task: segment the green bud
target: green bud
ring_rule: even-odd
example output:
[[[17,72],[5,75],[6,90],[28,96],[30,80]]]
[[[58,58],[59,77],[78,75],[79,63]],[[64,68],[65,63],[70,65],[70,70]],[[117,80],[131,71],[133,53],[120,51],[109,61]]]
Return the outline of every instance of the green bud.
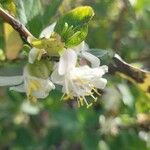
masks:
[[[30,75],[40,78],[45,79],[47,79],[50,75],[52,71],[53,65],[53,63],[47,60],[40,60],[42,61],[37,61],[33,64],[28,64],[28,69],[30,73]]]
[[[40,49],[44,49],[47,53],[49,56],[59,56],[59,54],[63,51],[65,44],[61,41],[61,37],[56,33],[53,33],[51,37],[47,39],[46,38],[38,39],[34,39],[31,41],[31,45],[36,48]]]

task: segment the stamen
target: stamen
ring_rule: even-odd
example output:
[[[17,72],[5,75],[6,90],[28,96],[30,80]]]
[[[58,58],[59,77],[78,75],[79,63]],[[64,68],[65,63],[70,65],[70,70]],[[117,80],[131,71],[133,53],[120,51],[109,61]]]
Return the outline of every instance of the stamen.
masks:
[[[82,106],[80,104],[80,102],[77,98],[78,107]]]
[[[32,91],[31,84],[29,82],[29,85],[27,89],[27,96],[30,96]]]
[[[37,102],[37,98],[31,95],[28,95],[28,98],[27,98],[30,102],[35,103]]]
[[[95,103],[97,101],[97,97],[94,97],[93,93],[92,95],[90,95],[94,100]]]
[[[37,98],[33,96],[32,97],[32,92],[37,90],[41,87],[40,83],[35,80],[33,80],[29,83],[27,91],[27,95],[28,99],[32,102],[36,102],[37,100]]]
[[[83,99],[87,106],[88,109],[90,107],[94,104],[90,103],[90,105],[85,98],[84,96]]]
[[[64,93],[61,98],[60,100],[61,102],[64,98],[66,94],[67,93]]]
[[[89,105],[85,97],[84,96],[82,97],[87,106]]]
[[[94,103],[90,103],[87,107],[87,109],[91,107],[93,104]]]
[[[81,105],[82,107],[84,105],[83,100],[83,98],[81,96],[79,100]]]
[[[63,100],[67,100],[72,98],[71,95],[68,95],[64,96]]]
[[[97,95],[101,96],[101,94],[96,90],[98,89],[93,88],[92,89]]]

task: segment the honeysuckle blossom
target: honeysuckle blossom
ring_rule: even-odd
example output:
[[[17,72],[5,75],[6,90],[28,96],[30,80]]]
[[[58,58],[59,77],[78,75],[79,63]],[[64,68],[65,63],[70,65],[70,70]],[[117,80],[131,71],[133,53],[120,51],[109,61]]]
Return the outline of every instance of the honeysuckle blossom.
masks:
[[[87,44],[84,41],[82,42],[78,45],[74,47],[70,48],[73,50],[78,54],[78,56],[82,57],[91,62],[91,66],[94,67],[100,66],[99,65],[100,62],[98,58],[93,55],[89,53],[88,52],[89,48]],[[33,64],[34,63],[36,59],[40,60],[42,55],[48,52],[46,51],[48,50],[41,48],[43,49],[39,49],[34,47],[30,50],[29,55],[29,63]],[[44,38],[49,39],[52,35],[53,32],[54,34],[54,30],[56,23],[54,23],[44,29],[41,33],[40,36],[40,38]],[[67,50],[64,46],[63,51]],[[59,43],[60,39],[57,39],[59,40],[58,41],[55,41]],[[31,42],[29,37],[29,43]],[[61,47],[62,46],[60,42]],[[56,49],[56,47],[53,48]]]
[[[108,67],[106,66],[99,66],[100,64],[100,62],[96,60],[97,62],[97,64],[95,64],[95,60],[92,59],[93,58],[95,59],[95,56],[90,57],[90,55],[89,54],[91,65],[93,61],[93,63],[95,67],[92,67],[92,68],[87,65],[79,66],[77,66],[77,53],[72,49],[67,49],[64,53],[60,58],[60,60],[58,64],[56,64],[54,71],[51,76],[52,81],[57,84],[63,86],[62,91],[64,94],[64,99],[72,99],[76,97],[78,102],[78,105],[81,106],[85,103],[87,106],[87,108],[91,106],[92,104],[93,103],[88,103],[86,96],[89,96],[93,98],[95,102],[97,99],[98,98],[94,96],[94,92],[95,93],[99,94],[97,90],[98,89],[104,89],[106,85],[107,81],[107,80],[101,77],[108,71]]]
[[[54,84],[51,82],[49,78],[46,79],[38,78],[34,76],[30,75],[29,71],[27,66],[25,66],[22,76],[18,76],[2,77],[1,75],[0,80],[0,86],[13,86],[9,88],[11,89],[9,90],[14,90],[14,91],[26,93],[29,100],[33,102],[34,102],[39,98],[43,99],[47,97],[48,96],[50,91],[55,88]]]

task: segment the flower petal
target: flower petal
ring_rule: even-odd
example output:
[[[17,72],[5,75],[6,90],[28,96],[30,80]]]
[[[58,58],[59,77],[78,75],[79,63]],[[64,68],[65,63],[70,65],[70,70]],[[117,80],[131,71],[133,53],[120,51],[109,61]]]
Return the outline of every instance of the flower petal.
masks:
[[[94,86],[99,89],[104,89],[107,83],[107,80],[103,78],[99,78],[98,80],[93,81]]]
[[[108,72],[108,66],[107,65],[104,65],[99,67],[100,68],[104,71],[104,74]]]
[[[45,80],[39,78],[38,81],[40,83],[41,87],[37,90],[33,92],[33,96],[35,96],[37,98],[42,98],[42,99],[46,98],[49,94],[49,92],[53,89],[55,89],[55,86],[54,85],[49,79]]]
[[[92,68],[99,67],[100,66],[100,62],[99,58],[98,58],[90,53],[86,52],[82,52],[81,55],[81,57],[83,57],[91,63]]]
[[[0,76],[0,86],[11,86],[21,84],[23,81],[23,76],[16,76],[8,77],[4,77]]]
[[[64,53],[60,58],[60,59],[58,67],[58,72],[60,75],[64,75],[66,73],[70,71],[70,69],[73,69],[76,65],[77,58],[77,54],[71,49],[67,49]]]
[[[32,48],[29,53],[29,58],[28,59],[29,63],[33,64],[37,57],[39,52],[39,50],[35,48]]]
[[[47,27],[41,32],[40,37],[41,38],[50,38],[51,35],[54,30],[56,23],[57,22],[54,23]]]
[[[51,75],[51,78],[52,82],[56,83],[57,84],[62,85],[63,83],[64,77],[60,75],[59,74],[57,69],[53,71]]]
[[[82,42],[78,45],[72,48],[74,51],[78,53],[82,51],[87,51],[89,48],[88,44],[83,41],[84,42]]]
[[[22,84],[20,85],[11,87],[8,89],[15,91],[23,93],[26,92],[25,89],[24,84]]]

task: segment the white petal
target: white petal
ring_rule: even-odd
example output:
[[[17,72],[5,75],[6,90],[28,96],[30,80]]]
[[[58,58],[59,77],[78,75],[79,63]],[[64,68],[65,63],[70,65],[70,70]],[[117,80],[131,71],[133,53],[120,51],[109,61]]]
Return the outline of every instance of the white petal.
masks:
[[[0,76],[0,86],[9,86],[21,84],[23,81],[23,76],[16,76],[8,77],[4,77]]]
[[[89,47],[84,41],[82,42],[78,45],[72,48],[76,53],[78,53],[82,51],[86,51],[90,48]]]
[[[60,59],[58,67],[58,72],[60,75],[64,75],[66,73],[70,71],[70,69],[73,69],[76,65],[77,58],[77,54],[71,49],[67,49],[64,53],[60,58]]]
[[[35,96],[37,98],[42,98],[42,99],[46,98],[49,94],[49,92],[53,89],[55,89],[55,87],[53,83],[49,80],[48,79],[46,80],[40,79],[39,77],[38,82],[39,82],[41,86],[38,90],[33,92],[33,96]]]
[[[59,74],[57,68],[56,71],[55,69],[51,75],[51,78],[52,82],[53,82],[57,84],[62,85],[63,83],[64,77],[60,75]]]
[[[54,23],[47,27],[41,32],[40,37],[41,38],[45,38],[43,37],[48,38],[49,38],[54,30],[56,23],[57,22]]]
[[[29,63],[33,64],[36,59],[38,55],[39,50],[35,48],[32,48],[29,53],[29,58],[28,59]]]
[[[104,65],[99,67],[100,68],[104,71],[104,74],[108,72],[108,66]]]
[[[81,55],[81,57],[83,57],[90,62],[92,67],[94,68],[95,67],[99,67],[100,66],[100,62],[99,58],[98,58],[90,53],[86,52],[82,52]]]
[[[15,91],[23,93],[26,92],[25,89],[24,84],[22,84],[20,85],[11,87],[8,89]]]
[[[72,78],[77,77],[82,78],[87,80],[91,80],[93,78],[98,78],[96,77],[100,78],[103,74],[104,76],[105,71],[104,73],[104,70],[99,67],[100,68],[90,68],[89,66],[85,65],[86,66],[76,67],[76,68],[72,70],[71,75]]]
[[[94,81],[93,83],[96,88],[100,89],[104,89],[107,83],[107,80],[103,78],[99,78],[99,79]]]
[[[27,65],[24,69],[24,75],[23,73],[24,77],[24,83],[26,92],[28,91],[29,85],[32,81],[38,82],[37,83],[39,86],[37,90],[33,91],[32,90],[32,95],[36,97],[37,98],[46,98],[48,96],[50,91],[55,88],[54,84],[51,82],[49,78],[47,79],[43,79],[32,76],[30,74],[28,70],[28,69]]]
[[[46,98],[49,94],[49,92],[39,91],[35,91],[37,92],[33,92],[33,96],[35,96],[37,98],[41,98],[42,99]]]

